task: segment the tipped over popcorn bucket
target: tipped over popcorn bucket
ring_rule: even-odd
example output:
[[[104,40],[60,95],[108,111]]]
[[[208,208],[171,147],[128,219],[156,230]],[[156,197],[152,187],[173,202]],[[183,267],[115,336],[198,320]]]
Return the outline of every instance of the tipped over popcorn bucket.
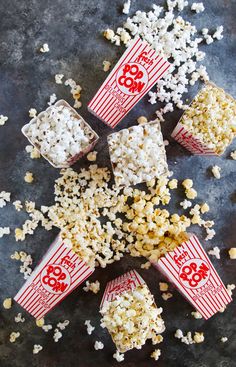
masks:
[[[77,111],[73,108],[64,100],[60,100],[56,102],[56,103],[40,113],[35,117],[27,124],[22,127],[22,132],[28,140],[40,153],[53,167],[58,168],[65,168],[69,167],[75,163],[79,159],[93,149],[99,138],[99,137],[96,133]],[[82,129],[88,141],[81,151],[76,139],[74,145],[79,147],[77,149],[73,154],[69,154],[67,158],[62,162],[58,164],[51,159],[49,155],[45,154],[42,150],[41,144],[37,141],[34,141],[32,136],[30,136],[29,131],[32,126],[35,125],[38,119],[43,119],[47,113],[49,115],[54,113],[55,108],[59,108],[63,113],[63,109],[68,111],[74,119],[78,120],[78,124],[82,124]],[[47,131],[43,133],[51,133],[47,129]],[[61,147],[63,150],[63,145]],[[58,146],[59,153],[60,150]],[[58,145],[61,143],[57,143]]]
[[[167,71],[171,65],[158,54],[146,41],[142,41],[138,36],[132,42],[104,82],[98,91],[88,105],[88,110],[106,124],[113,128],[117,125],[134,106],[154,85]]]
[[[183,114],[171,135],[179,143],[192,153],[196,155],[211,155],[218,156],[222,154],[236,135],[236,100],[222,89],[218,87],[212,82],[207,82],[192,101],[189,106]],[[196,124],[199,126],[194,126]]]
[[[41,319],[45,315],[66,297],[85,280],[93,273],[94,269],[89,267],[83,260],[79,258],[77,254],[67,247],[59,234],[39,264],[14,298],[14,300],[33,316],[37,319]]]
[[[232,300],[223,283],[212,264],[209,258],[195,235],[190,235],[189,239],[180,246],[176,247],[174,251],[168,253],[152,264],[166,276],[169,280],[195,308],[206,320],[219,311],[225,308]]]

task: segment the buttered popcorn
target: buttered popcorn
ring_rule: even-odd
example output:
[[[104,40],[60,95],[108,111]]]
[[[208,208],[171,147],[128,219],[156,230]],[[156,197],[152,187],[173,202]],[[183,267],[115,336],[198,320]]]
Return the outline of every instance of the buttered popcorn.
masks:
[[[194,99],[192,103],[183,115],[180,121],[183,126],[190,132],[193,134],[194,138],[198,139],[210,149],[211,149],[218,154],[222,154],[226,148],[231,142],[236,135],[236,101],[230,96],[226,94],[224,90],[208,83],[197,95]]]
[[[159,335],[165,330],[164,320],[161,318],[162,308],[157,308],[153,297],[145,283],[132,290],[126,291],[119,295],[112,302],[105,302],[100,312],[103,316],[101,322],[101,326],[107,328],[119,352],[123,353],[133,348],[140,349],[145,344],[146,340],[151,339],[154,346],[160,341]]]
[[[164,144],[159,122],[154,122],[147,124],[143,124],[126,129],[120,131],[112,134],[108,137],[109,151],[115,179],[117,186],[127,186],[148,181],[155,177],[159,177],[163,174],[167,173],[168,169]]]
[[[97,139],[95,132],[89,127],[82,118],[77,115],[73,109],[68,106],[61,104],[50,106],[50,108],[43,112],[28,124],[25,132],[31,143],[35,145],[42,155],[50,161],[55,167],[62,167],[68,164],[69,161],[89,148],[90,144]]]

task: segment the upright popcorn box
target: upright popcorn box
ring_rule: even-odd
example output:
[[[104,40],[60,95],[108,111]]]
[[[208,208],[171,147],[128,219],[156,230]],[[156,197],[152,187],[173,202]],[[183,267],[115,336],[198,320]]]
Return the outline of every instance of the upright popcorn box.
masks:
[[[190,303],[194,306],[196,310],[200,312],[205,319],[208,319],[220,310],[225,308],[232,300],[223,283],[212,264],[209,258],[195,235],[190,235],[189,239],[180,246],[176,247],[174,251],[168,253],[152,264],[169,279]]]
[[[231,137],[229,142],[225,146],[224,148],[217,152],[217,147],[213,148],[211,144],[206,144],[202,139],[197,137],[195,133],[191,132],[185,124],[185,120],[189,117],[187,115],[189,108],[191,108],[196,101],[196,99],[200,96],[202,92],[208,88],[213,88],[213,90],[222,92],[224,96],[224,101],[228,101],[235,105],[234,110],[235,108],[234,116],[235,124],[234,122],[235,128],[234,128],[236,136],[236,102],[234,98],[230,95],[226,93],[223,89],[218,87],[212,82],[207,82],[203,88],[199,92],[192,101],[187,110],[183,114],[171,135],[174,139],[188,150],[195,155],[216,156],[220,156],[231,142],[234,139]],[[210,143],[215,143],[215,139]],[[228,124],[232,125],[230,120]],[[222,137],[222,141],[223,139],[226,137]],[[219,108],[221,107],[219,104]]]
[[[88,110],[113,129],[134,106],[154,85],[167,71],[171,65],[167,61],[157,54],[157,53],[146,41],[142,41],[138,36],[131,43],[112,71],[88,105]]]
[[[65,245],[63,240],[59,235],[52,244],[44,257],[20,290],[14,298],[14,300],[33,316],[37,319],[39,319],[46,315],[46,314],[67,296],[86,279],[93,273],[94,269],[90,268],[78,255]]]

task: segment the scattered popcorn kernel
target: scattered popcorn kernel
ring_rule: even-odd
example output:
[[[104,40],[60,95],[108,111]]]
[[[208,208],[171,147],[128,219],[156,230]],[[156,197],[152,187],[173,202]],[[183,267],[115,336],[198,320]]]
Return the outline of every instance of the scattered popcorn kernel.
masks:
[[[62,336],[62,334],[59,330],[59,329],[56,328],[54,331],[54,335],[53,336],[54,342],[58,342],[59,340]]]
[[[36,321],[35,321],[37,326],[41,328],[45,323],[45,322],[44,318],[40,318],[42,319],[36,319]]]
[[[221,169],[219,166],[216,165],[212,167],[212,171],[213,175],[215,178],[220,179],[221,175],[220,173]]]
[[[230,154],[231,158],[234,160],[236,160],[236,149],[234,152],[233,150]]]
[[[124,14],[128,14],[130,10],[131,2],[131,0],[127,0],[124,4],[123,8],[123,12]]]
[[[236,288],[235,284],[228,284],[226,288],[228,292],[228,293],[231,297],[233,293],[232,291]]]
[[[169,181],[168,186],[170,189],[176,189],[178,185],[178,183],[177,179],[173,179]]]
[[[228,338],[226,337],[222,337],[221,340],[222,343],[224,343],[228,341]]]
[[[17,200],[13,202],[14,208],[15,206],[16,211],[20,211],[23,207],[23,206],[20,200]]]
[[[148,122],[147,118],[144,116],[140,116],[137,120],[138,124],[144,124]]]
[[[0,227],[0,238],[1,238],[5,235],[9,235],[10,233],[10,228],[8,227]]]
[[[161,295],[163,299],[163,300],[167,301],[169,299],[173,297],[173,294],[169,292],[165,293],[161,293],[163,294]]]
[[[205,203],[201,205],[201,209],[200,209],[202,214],[203,214],[209,211],[210,209],[208,204],[206,203]]]
[[[25,318],[22,317],[22,313],[18,313],[16,317],[15,315],[15,322],[17,323],[21,322],[21,323],[25,322]]]
[[[156,362],[158,360],[161,354],[161,350],[160,349],[156,349],[151,353],[150,357],[151,355],[151,359],[152,357]]]
[[[151,263],[148,261],[143,264],[141,264],[141,268],[143,269],[147,269],[146,270],[150,268],[151,267]]]
[[[107,70],[108,72],[111,66],[111,62],[110,62],[106,60],[104,60],[103,63],[103,71],[107,72]]]
[[[3,191],[1,192],[0,193],[0,208],[4,208],[2,207],[6,206],[7,202],[10,202],[10,198],[11,194],[10,192]]]
[[[85,324],[86,327],[87,325],[87,331],[88,335],[91,335],[92,333],[95,329],[96,328],[91,325],[91,321],[90,320],[86,320],[84,324]]]
[[[186,179],[182,182],[182,186],[187,190],[191,188],[192,188],[193,184],[193,181],[190,179]]]
[[[64,330],[70,323],[70,321],[68,320],[64,320],[66,321],[60,322],[57,324],[57,328],[61,329],[59,330]]]
[[[104,348],[104,344],[100,341],[95,341],[94,348],[96,350],[100,350]]]
[[[13,343],[17,340],[16,339],[20,337],[20,332],[12,332],[10,335],[10,339],[9,339],[11,343]]]
[[[184,208],[182,209],[186,209],[192,206],[192,202],[185,199],[184,201],[180,202],[180,206],[181,206]]]
[[[224,37],[223,36],[222,34],[224,29],[222,25],[217,27],[215,32],[212,37],[218,40],[220,40]]]
[[[214,229],[206,228],[207,236],[206,235],[205,240],[210,240],[214,237],[216,233]]]
[[[198,3],[194,2],[191,7],[191,10],[196,12],[197,13],[203,12],[205,10],[204,6],[202,2]]]
[[[30,183],[32,183],[34,180],[33,173],[32,173],[28,171],[27,171],[24,177],[25,182]]]
[[[33,354],[37,354],[44,348],[40,345],[34,344],[33,350]]]
[[[87,155],[87,157],[88,161],[92,161],[90,162],[96,161],[97,156],[97,152],[95,151],[91,152]]]
[[[44,43],[40,49],[40,52],[45,53],[49,52],[49,47],[47,43]]]
[[[88,281],[86,281],[86,286],[84,287],[83,288],[84,291],[89,292],[87,291],[91,291],[95,294],[97,294],[100,290],[100,283],[97,279],[96,281],[91,283]]]
[[[197,196],[197,191],[195,189],[191,188],[187,189],[186,189],[185,193],[187,198],[192,200],[196,198]]]
[[[35,118],[37,115],[37,110],[34,108],[30,108],[29,113],[29,117],[31,118]]]
[[[6,116],[0,115],[0,126],[6,125],[5,124],[5,123],[8,119],[8,117]]]
[[[228,251],[230,259],[236,259],[236,247],[234,248],[232,248]]]
[[[54,93],[51,95],[50,96],[49,100],[48,105],[51,106],[56,102],[57,98],[56,94]]]
[[[211,250],[208,251],[208,254],[214,256],[218,259],[220,259],[220,248],[216,246],[217,247],[215,247]]]
[[[6,298],[3,302],[3,307],[6,309],[10,309],[12,306],[12,298]]]
[[[161,292],[165,292],[168,291],[169,285],[167,283],[163,282],[159,282],[159,288]]]
[[[113,39],[115,35],[114,31],[110,29],[106,29],[103,34],[104,36],[107,40],[111,40]]]
[[[204,336],[203,332],[201,333],[199,332],[195,332],[194,336],[193,338],[195,343],[202,343],[204,340]]]
[[[64,76],[63,74],[56,74],[55,76],[55,80],[56,84],[63,84],[62,78],[63,80]]]
[[[52,325],[48,324],[49,325],[43,325],[42,328],[45,332],[47,332],[51,330],[52,330]]]
[[[191,311],[191,315],[196,319],[202,319],[202,314],[201,316],[200,312],[197,311],[193,311],[192,313]]]

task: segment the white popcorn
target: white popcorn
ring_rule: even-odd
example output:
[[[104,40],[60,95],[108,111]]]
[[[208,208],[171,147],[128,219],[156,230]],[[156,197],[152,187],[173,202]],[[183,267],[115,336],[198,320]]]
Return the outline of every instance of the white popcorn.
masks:
[[[56,74],[55,76],[55,80],[56,84],[63,84],[62,78],[63,80],[64,76],[63,74]]]
[[[180,206],[184,207],[182,208],[185,209],[186,209],[192,206],[192,202],[187,200],[186,198],[184,201],[180,202]]]
[[[33,350],[33,354],[38,354],[43,348],[41,345],[35,344],[34,345]]]
[[[40,52],[45,53],[49,52],[49,47],[47,43],[44,43],[40,49]]]
[[[3,115],[0,115],[0,126],[6,125],[5,124],[5,123],[8,119],[8,117]]]
[[[169,292],[165,293],[162,293],[162,296],[163,300],[167,301],[169,299],[173,297],[173,294]]]
[[[29,117],[31,118],[35,118],[37,114],[37,110],[34,108],[30,108],[29,113]]]
[[[236,149],[234,152],[233,150],[230,154],[231,158],[234,160],[236,160]]]
[[[228,338],[226,337],[222,337],[221,340],[222,343],[224,343],[228,341]]]
[[[104,60],[103,63],[103,71],[107,72],[107,70],[108,72],[111,66],[111,62],[110,62],[106,60]]]
[[[89,161],[93,162],[96,161],[97,156],[97,152],[95,151],[91,152],[87,155],[88,162]]]
[[[206,42],[208,45],[214,42],[214,40],[211,35],[207,35],[204,37]]]
[[[192,313],[191,311],[191,315],[196,319],[202,319],[202,314],[201,316],[200,312],[197,311],[193,311]]]
[[[86,320],[84,324],[85,324],[86,327],[87,325],[87,331],[88,335],[91,335],[92,333],[95,329],[96,328],[91,325],[91,321],[90,320]]]
[[[88,281],[86,281],[86,285],[87,286],[83,287],[84,292],[85,290],[86,292],[91,291],[95,294],[97,294],[99,292],[100,288],[100,283],[97,279],[96,281],[91,283]]]
[[[10,228],[8,227],[0,227],[0,238],[1,238],[5,235],[9,235],[10,233]]]
[[[15,315],[15,322],[17,323],[21,322],[21,323],[25,322],[25,318],[22,317],[22,313],[18,313],[16,317]]]
[[[58,342],[59,340],[62,336],[62,334],[59,330],[59,329],[56,328],[54,331],[54,335],[53,336],[54,342]]]
[[[11,343],[13,343],[17,340],[16,339],[20,337],[20,332],[13,332],[10,334],[10,338],[9,339]]]
[[[161,350],[160,349],[156,349],[151,353],[150,357],[151,355],[151,359],[152,357],[156,362],[158,360],[161,354]]]
[[[203,12],[205,10],[204,6],[202,2],[198,3],[196,3],[194,2],[191,7],[191,10],[196,12],[197,13]]]
[[[204,334],[199,332],[195,332],[194,336],[192,338],[192,332],[189,331],[185,336],[182,331],[183,330],[177,329],[174,336],[179,339],[180,339],[182,343],[189,345],[196,343],[202,343],[204,340]]]
[[[143,264],[141,264],[141,268],[144,269],[149,269],[151,267],[151,263],[148,261]]]
[[[212,172],[214,177],[218,179],[220,179],[221,175],[220,173],[221,169],[219,166],[215,165],[212,167]]]
[[[218,40],[220,40],[224,37],[223,36],[222,34],[224,29],[222,25],[217,27],[215,32],[212,37]]]
[[[117,186],[123,185],[127,186],[151,180],[152,178],[161,176],[163,174],[167,173],[168,168],[166,159],[166,155],[159,123],[153,122],[155,123],[143,124],[119,131],[118,133],[114,133],[108,136],[109,151],[114,173],[115,179]]]
[[[57,328],[61,329],[59,330],[63,330],[67,327],[65,326],[68,326],[70,322],[68,321],[70,320],[65,320],[64,322],[60,322],[57,324]]]
[[[113,358],[116,359],[117,362],[121,362],[124,361],[124,354],[120,353],[118,350],[113,354]]]
[[[4,298],[3,305],[4,309],[10,309],[12,306],[12,298],[6,298],[5,300]]]
[[[28,125],[26,133],[29,139],[46,158],[57,167],[63,166],[75,156],[89,148],[92,142],[96,140],[97,136],[89,126],[85,122],[82,118],[77,117],[73,109],[63,105],[59,105],[57,106],[52,106],[46,111],[45,111]]]
[[[42,328],[45,332],[47,332],[51,330],[52,330],[52,325],[50,324],[46,325],[43,325]]]
[[[214,237],[216,233],[214,229],[206,228],[207,236],[205,238],[206,242],[208,240],[210,240]]]
[[[10,202],[10,198],[11,194],[10,192],[3,191],[1,192],[0,193],[0,208],[4,208],[2,207],[6,206],[7,202]]]
[[[95,341],[94,348],[96,350],[100,350],[104,348],[104,344],[100,341]]]
[[[50,96],[49,100],[48,105],[51,106],[56,102],[57,98],[56,94],[54,93],[51,95]]]
[[[123,8],[123,12],[124,14],[128,14],[130,12],[131,0],[127,0],[124,4]]]
[[[208,251],[208,254],[214,256],[218,259],[220,259],[220,248],[216,246],[217,247],[215,247],[211,250]]]
[[[230,259],[236,259],[236,247],[232,248],[228,251]]]
[[[228,284],[226,288],[229,295],[232,296],[233,291],[232,293],[232,291],[236,288],[235,284]]]

